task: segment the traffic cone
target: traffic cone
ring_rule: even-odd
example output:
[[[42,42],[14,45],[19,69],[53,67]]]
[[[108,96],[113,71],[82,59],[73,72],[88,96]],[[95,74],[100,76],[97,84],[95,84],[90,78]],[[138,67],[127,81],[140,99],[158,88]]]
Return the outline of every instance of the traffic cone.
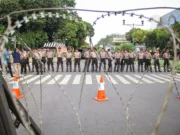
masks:
[[[180,99],[180,96],[177,96],[178,99]]]
[[[97,95],[98,96],[94,98],[95,100],[100,101],[107,101],[108,99],[106,96],[104,85],[104,80],[102,76],[100,78],[100,85]]]
[[[18,83],[18,77],[16,76],[14,76],[13,89],[13,91],[16,96],[16,98],[18,98],[19,99],[24,97],[25,96],[21,95]]]

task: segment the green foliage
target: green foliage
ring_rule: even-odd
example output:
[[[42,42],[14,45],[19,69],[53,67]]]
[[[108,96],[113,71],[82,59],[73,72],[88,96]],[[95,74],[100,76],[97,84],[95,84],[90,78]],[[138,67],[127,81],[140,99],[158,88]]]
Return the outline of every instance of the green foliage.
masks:
[[[115,51],[120,50],[127,50],[128,51],[136,49],[135,48],[133,44],[131,43],[120,43],[122,44],[118,45],[115,47]]]
[[[172,25],[172,27],[175,33],[179,38],[180,36],[180,22],[176,22],[176,23]]]
[[[113,39],[113,35],[109,35],[104,38],[100,39],[100,40],[97,44],[96,46],[99,47],[100,45],[104,45],[111,44]]]

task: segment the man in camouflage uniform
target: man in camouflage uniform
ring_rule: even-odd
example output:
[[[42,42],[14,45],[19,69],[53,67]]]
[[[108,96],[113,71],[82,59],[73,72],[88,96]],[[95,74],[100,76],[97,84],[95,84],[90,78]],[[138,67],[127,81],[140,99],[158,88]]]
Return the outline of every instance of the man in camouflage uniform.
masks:
[[[99,72],[101,72],[101,67],[103,62],[104,70],[105,72],[106,70],[106,56],[107,58],[106,53],[103,47],[100,53],[100,61]]]
[[[108,72],[112,72],[112,66],[113,56],[109,48],[107,53],[108,63]]]
[[[122,59],[120,51],[118,50],[115,54],[115,61],[114,72],[119,72],[120,67],[120,63]]]
[[[70,72],[72,72],[72,54],[69,48],[68,47],[66,54],[66,72],[68,72],[68,68],[70,65]]]
[[[145,62],[145,72],[147,70],[148,72],[149,68],[152,73],[151,60],[152,57],[150,52],[146,51],[145,56],[144,54]]]
[[[140,72],[140,66],[141,68],[141,72],[143,72],[143,64],[144,58],[144,54],[141,49],[140,51],[137,55],[138,61],[138,72]]]
[[[81,72],[80,65],[81,56],[81,52],[77,51],[79,50],[77,48],[74,53],[75,59],[74,68],[74,72],[76,72],[76,66],[78,65],[79,72]]]
[[[170,55],[168,50],[163,54],[164,62],[164,72],[167,72],[165,71],[169,72],[169,68],[170,62],[169,64]],[[166,67],[167,65],[167,69],[166,71]]]
[[[157,72],[157,65],[158,67],[159,72],[161,72],[160,67],[159,59],[160,53],[159,55],[159,50],[157,50],[155,54],[153,56],[154,60],[154,64],[155,72]]]
[[[98,65],[98,60],[99,56],[95,47],[91,53],[92,63],[92,72],[96,71],[97,73]],[[95,64],[95,68],[94,66]]]
[[[63,73],[63,52],[62,52],[60,47],[58,48],[59,47],[56,48],[57,54],[57,73],[59,69],[59,65],[61,64],[61,69]]]
[[[85,57],[85,64],[83,72],[85,72],[85,71],[89,72],[89,67],[91,60],[91,51],[89,47],[87,51],[86,51],[84,55]]]
[[[50,70],[50,64],[53,72],[54,72],[54,67],[53,62],[54,52],[49,49],[47,49],[47,53],[46,54],[47,58],[48,70],[49,72]]]
[[[129,57],[129,62],[130,68],[130,72],[135,72],[134,62],[135,58],[135,56],[132,51],[133,50],[130,50]]]

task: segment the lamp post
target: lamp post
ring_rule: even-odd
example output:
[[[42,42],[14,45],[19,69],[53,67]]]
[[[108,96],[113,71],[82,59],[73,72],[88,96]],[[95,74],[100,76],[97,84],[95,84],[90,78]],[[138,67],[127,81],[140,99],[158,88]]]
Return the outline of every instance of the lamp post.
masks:
[[[135,47],[134,42],[134,27],[137,26],[143,26],[144,25],[144,21],[142,19],[141,24],[133,24],[135,23],[131,24],[127,24],[126,25],[125,20],[123,20],[123,25],[129,26],[133,29],[132,36],[133,44]]]

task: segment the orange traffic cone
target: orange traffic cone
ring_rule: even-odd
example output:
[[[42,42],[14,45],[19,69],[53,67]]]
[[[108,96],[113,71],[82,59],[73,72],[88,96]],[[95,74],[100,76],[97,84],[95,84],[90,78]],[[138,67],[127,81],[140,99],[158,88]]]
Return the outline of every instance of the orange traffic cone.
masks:
[[[178,99],[180,99],[180,96],[177,96]]]
[[[94,98],[95,100],[100,101],[107,101],[108,99],[106,96],[104,85],[104,80],[102,76],[100,78],[100,87],[97,94],[97,97]]]
[[[16,76],[14,76],[13,89],[13,91],[16,96],[16,98],[18,98],[19,99],[24,97],[25,96],[21,95],[18,83],[18,77]]]

